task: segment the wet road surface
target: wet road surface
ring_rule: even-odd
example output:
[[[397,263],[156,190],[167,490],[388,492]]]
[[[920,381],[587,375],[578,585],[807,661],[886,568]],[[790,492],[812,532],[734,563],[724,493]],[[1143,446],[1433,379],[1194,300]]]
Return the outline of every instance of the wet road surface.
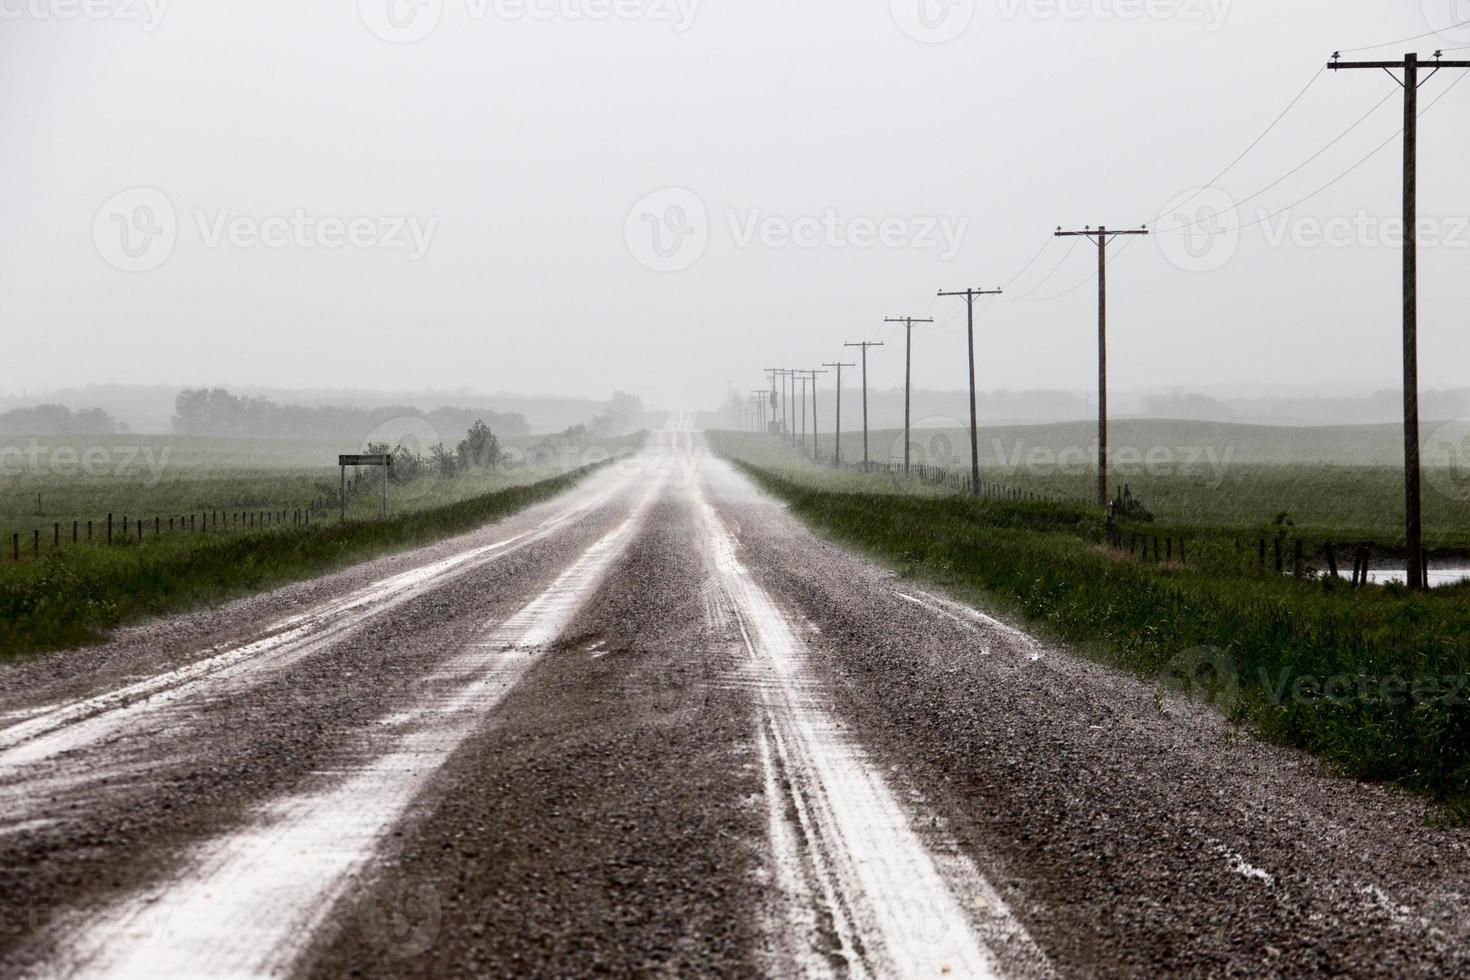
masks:
[[[1310,758],[1243,738],[1218,717],[903,580],[812,535],[685,431],[659,433],[638,460],[603,470],[567,495],[461,538],[205,612],[126,630],[102,648],[38,657],[0,672],[0,975],[50,977],[707,975],[846,976],[1465,975],[1470,972],[1470,832],[1436,826],[1424,801],[1333,777]]]

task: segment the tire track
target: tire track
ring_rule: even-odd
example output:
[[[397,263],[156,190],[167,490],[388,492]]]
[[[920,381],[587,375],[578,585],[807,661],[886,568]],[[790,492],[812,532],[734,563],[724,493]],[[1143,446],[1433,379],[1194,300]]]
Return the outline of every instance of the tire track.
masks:
[[[728,600],[756,673],[764,720],[758,747],[766,778],[775,872],[785,906],[783,940],[789,968],[805,975],[924,977],[1048,976],[1052,967],[977,868],[954,847],[925,846],[892,788],[828,708],[824,686],[809,673],[797,631],[739,559],[736,542],[697,486],[694,504],[720,587]]]

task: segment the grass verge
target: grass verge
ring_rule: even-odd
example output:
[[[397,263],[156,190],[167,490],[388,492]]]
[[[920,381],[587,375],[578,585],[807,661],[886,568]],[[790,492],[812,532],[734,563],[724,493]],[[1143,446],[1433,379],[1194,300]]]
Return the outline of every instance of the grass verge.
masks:
[[[1470,586],[1417,595],[1396,587],[1357,590],[1247,570],[1237,560],[1204,558],[1185,567],[1138,562],[1105,546],[1102,513],[1084,505],[1007,502],[835,490],[736,459],[737,465],[815,530],[867,552],[899,572],[1005,608],[1049,636],[1077,646],[1095,657],[1210,701],[1231,718],[1273,741],[1309,749],[1360,779],[1394,782],[1444,800],[1457,820],[1470,814]]]
[[[117,626],[152,616],[185,610],[301,580],[356,562],[464,533],[562,493],[603,464],[597,464],[533,483],[515,486],[375,522],[320,523],[308,528],[288,527],[235,535],[179,534],[117,545],[56,550],[37,562],[0,566],[0,658],[96,642]]]

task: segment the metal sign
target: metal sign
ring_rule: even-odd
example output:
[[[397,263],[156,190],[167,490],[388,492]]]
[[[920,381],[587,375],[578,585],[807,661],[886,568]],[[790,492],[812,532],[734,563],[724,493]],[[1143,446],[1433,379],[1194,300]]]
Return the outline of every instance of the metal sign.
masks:
[[[381,512],[383,519],[387,518],[387,469],[391,468],[393,459],[391,454],[343,454],[338,456],[341,474],[340,495],[339,497],[341,520],[345,522],[347,509],[347,497],[345,471],[347,467],[370,466],[384,467],[385,471],[382,487],[382,499]]]

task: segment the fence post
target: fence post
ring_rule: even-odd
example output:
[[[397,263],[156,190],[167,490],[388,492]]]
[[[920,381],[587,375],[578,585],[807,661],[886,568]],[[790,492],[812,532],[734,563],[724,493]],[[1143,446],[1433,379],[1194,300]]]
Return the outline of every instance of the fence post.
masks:
[[[18,562],[20,561],[19,541],[19,535],[16,531],[13,535],[13,561]]]
[[[113,516],[110,512],[107,516],[107,531],[106,542],[108,546],[112,546],[113,532]]]

